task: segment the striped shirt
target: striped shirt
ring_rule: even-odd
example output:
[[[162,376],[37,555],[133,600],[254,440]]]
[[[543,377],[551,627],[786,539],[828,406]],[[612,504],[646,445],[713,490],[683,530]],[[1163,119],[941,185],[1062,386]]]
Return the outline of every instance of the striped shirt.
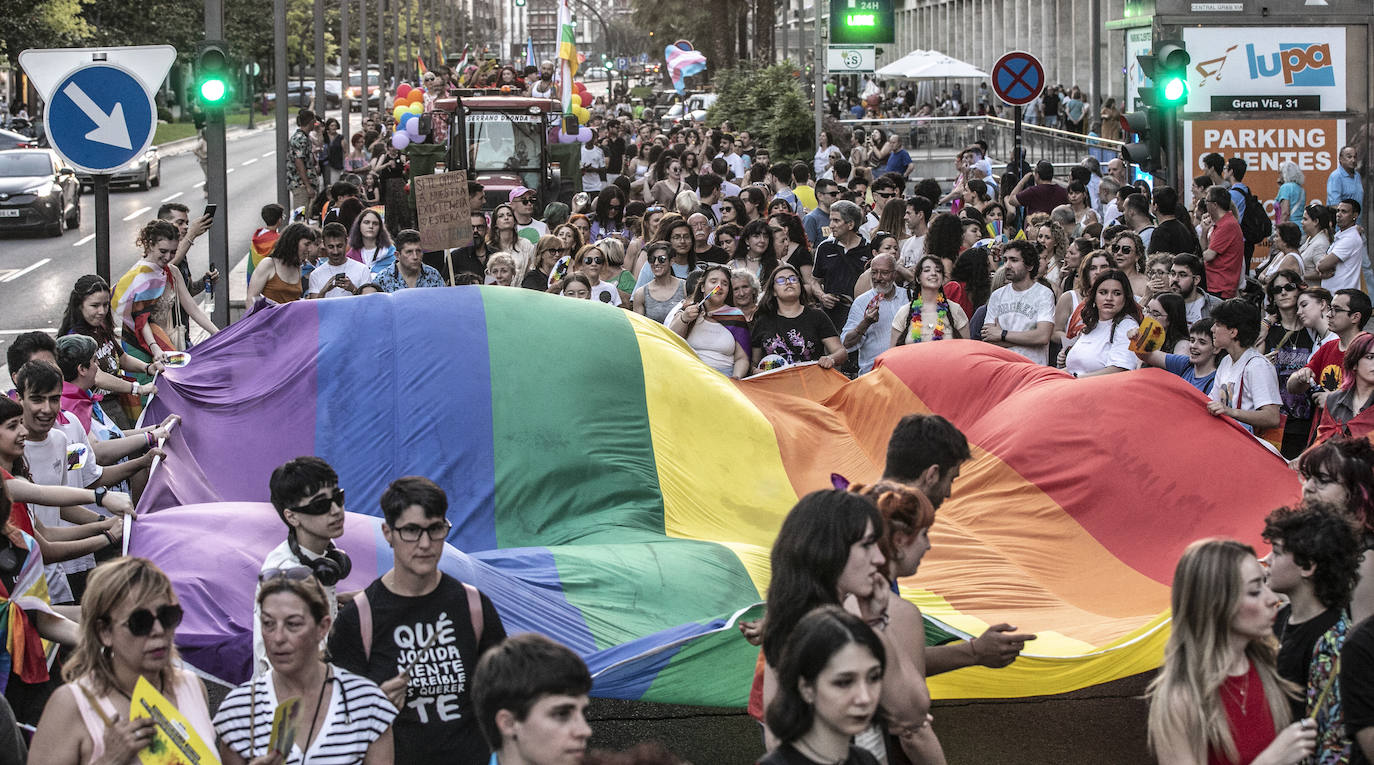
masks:
[[[341,668],[330,666],[332,690],[327,705],[328,709],[318,734],[307,752],[302,752],[303,741],[297,739],[284,765],[355,765],[363,762],[369,745],[389,729],[397,711],[375,683]],[[214,725],[219,738],[246,761],[267,753],[273,715],[278,702],[274,685],[270,680],[275,673],[269,671],[236,688],[227,695],[214,718]]]

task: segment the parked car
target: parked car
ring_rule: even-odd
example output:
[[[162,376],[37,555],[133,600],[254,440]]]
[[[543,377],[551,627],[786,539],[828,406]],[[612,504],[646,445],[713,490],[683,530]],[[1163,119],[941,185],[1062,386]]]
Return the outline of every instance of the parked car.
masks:
[[[368,107],[379,107],[381,92],[380,77],[377,71],[369,71],[367,91],[368,89],[367,103]],[[362,73],[358,71],[350,72],[348,93],[350,100],[359,100],[362,89]]]
[[[160,156],[156,146],[150,146],[141,157],[111,173],[110,186],[125,185],[133,185],[144,191],[160,185]],[[84,187],[93,187],[93,179],[91,174],[78,170],[76,175]]]
[[[0,150],[5,150],[17,148],[35,148],[39,145],[37,139],[31,137],[11,130],[0,129]]]
[[[73,168],[66,164],[57,153],[49,149],[26,148],[0,151],[0,230],[20,230],[42,228],[49,236],[61,236],[64,222],[69,229],[77,229],[80,224],[80,199],[81,185]]]
[[[307,81],[303,83],[294,82],[288,83],[287,94],[287,102],[289,106],[303,108],[311,106],[314,96],[314,81]],[[338,90],[331,91],[327,83],[325,97],[327,108],[338,108],[342,102]],[[275,106],[276,94],[274,89],[263,92],[262,97],[267,106]]]
[[[607,79],[608,71],[605,67],[596,66],[579,72],[583,81],[590,83],[603,81]]]

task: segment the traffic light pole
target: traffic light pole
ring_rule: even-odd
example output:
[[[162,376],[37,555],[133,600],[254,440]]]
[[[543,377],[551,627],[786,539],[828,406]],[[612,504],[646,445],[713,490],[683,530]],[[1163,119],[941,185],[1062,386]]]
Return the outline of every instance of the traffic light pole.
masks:
[[[95,233],[96,255],[96,272],[107,284],[111,284],[109,202],[109,184],[110,176],[106,174],[95,174],[93,178],[93,188],[95,199]]]
[[[228,216],[227,203],[226,145],[223,105],[207,111],[204,131],[207,148],[207,168],[206,189],[208,203],[218,209],[208,233],[210,267],[219,272],[220,278],[214,287],[212,320],[215,325],[222,328],[229,325],[229,276],[227,225]],[[222,0],[204,0],[204,27],[207,40],[222,40],[224,33]]]

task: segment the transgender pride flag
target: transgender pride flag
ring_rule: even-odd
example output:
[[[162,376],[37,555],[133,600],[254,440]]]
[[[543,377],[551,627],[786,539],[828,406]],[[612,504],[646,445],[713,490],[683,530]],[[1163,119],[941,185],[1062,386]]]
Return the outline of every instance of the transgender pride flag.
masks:
[[[667,45],[665,49],[665,57],[668,68],[675,90],[680,94],[684,94],[684,81],[686,77],[700,73],[706,69],[706,58],[701,52],[694,49],[684,49],[676,45]]]

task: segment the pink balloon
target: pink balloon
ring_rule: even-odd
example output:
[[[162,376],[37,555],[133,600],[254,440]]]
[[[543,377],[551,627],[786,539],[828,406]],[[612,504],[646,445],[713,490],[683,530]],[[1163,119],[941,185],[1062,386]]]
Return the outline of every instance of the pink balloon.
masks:
[[[406,83],[403,83],[398,86],[396,93],[397,97],[403,99],[407,98],[410,93],[413,90],[412,86]]]

